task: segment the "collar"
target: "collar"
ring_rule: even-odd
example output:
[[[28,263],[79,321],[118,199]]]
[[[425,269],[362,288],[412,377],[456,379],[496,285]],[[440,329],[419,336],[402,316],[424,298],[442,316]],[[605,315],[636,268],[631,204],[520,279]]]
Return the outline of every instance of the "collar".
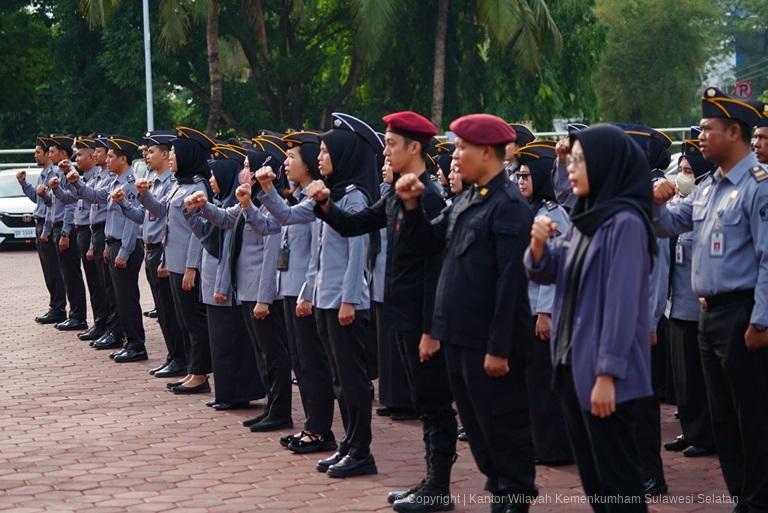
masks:
[[[500,188],[507,182],[509,178],[503,169],[497,174],[497,175],[486,184],[483,186],[472,185],[474,186],[476,196],[483,197],[487,197],[496,190]]]
[[[737,185],[746,177],[752,168],[758,164],[756,157],[753,151],[751,152],[740,161],[724,176],[722,175],[720,167],[715,173],[714,175],[716,183],[722,180],[729,180],[732,184]]]
[[[156,172],[155,181],[159,182],[163,183],[169,180],[172,174],[173,173],[169,170],[165,170],[162,174],[157,174]]]
[[[122,175],[115,175],[116,177],[115,181],[118,183],[123,184],[127,183],[128,181],[129,176],[133,176],[133,174],[132,169],[128,168]]]

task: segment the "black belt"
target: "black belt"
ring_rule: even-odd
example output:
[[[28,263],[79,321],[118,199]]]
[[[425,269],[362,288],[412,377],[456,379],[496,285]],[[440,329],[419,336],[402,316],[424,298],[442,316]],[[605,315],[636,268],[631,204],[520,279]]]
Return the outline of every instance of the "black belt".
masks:
[[[754,289],[746,289],[748,290],[743,290],[728,292],[706,297],[700,298],[700,302],[705,309],[715,308],[735,303],[750,301],[754,300]]]
[[[90,224],[91,230],[95,231],[100,229],[104,229],[105,227],[105,222],[100,222],[102,223]]]
[[[59,222],[53,223],[52,227],[53,226],[55,228],[59,228],[63,227],[63,221],[61,221]]]
[[[109,237],[111,238],[106,238],[106,244],[119,244],[121,243],[121,239],[117,239],[113,238]]]
[[[159,243],[147,243],[145,246],[146,248],[150,250],[162,247],[162,243],[158,242]]]

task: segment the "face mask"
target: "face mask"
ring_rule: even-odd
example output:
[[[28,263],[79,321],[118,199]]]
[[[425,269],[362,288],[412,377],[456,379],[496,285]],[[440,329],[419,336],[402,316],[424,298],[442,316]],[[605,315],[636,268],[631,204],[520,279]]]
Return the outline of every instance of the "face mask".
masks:
[[[679,173],[676,178],[676,183],[679,191],[682,196],[688,196],[694,190],[695,182],[695,177],[689,174]]]

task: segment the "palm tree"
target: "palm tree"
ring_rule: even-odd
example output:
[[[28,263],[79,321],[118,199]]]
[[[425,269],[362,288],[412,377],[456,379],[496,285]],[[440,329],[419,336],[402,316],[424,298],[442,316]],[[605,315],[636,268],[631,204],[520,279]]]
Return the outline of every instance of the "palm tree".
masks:
[[[561,35],[549,12],[545,0],[476,0],[478,18],[489,38],[501,45],[510,45],[512,52],[521,68],[529,72],[536,72],[540,65],[541,47],[550,47],[559,51],[561,44]],[[449,0],[438,0],[438,9],[436,19],[433,77],[433,93],[431,119],[436,126],[442,126],[445,89],[445,63]]]

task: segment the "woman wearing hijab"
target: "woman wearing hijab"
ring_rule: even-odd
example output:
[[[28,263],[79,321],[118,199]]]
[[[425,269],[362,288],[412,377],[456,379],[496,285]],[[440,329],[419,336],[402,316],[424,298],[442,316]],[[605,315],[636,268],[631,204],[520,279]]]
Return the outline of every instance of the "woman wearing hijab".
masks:
[[[569,181],[578,199],[572,212],[572,227],[552,244],[547,242],[559,227],[546,215],[535,220],[525,261],[531,280],[542,285],[556,284],[551,350],[556,386],[559,391],[569,436],[584,489],[595,511],[648,511],[643,495],[643,480],[635,432],[635,409],[637,400],[652,394],[650,371],[650,313],[647,305],[652,259],[657,252],[651,221],[652,191],[646,156],[618,127],[599,125],[571,135],[571,150],[568,159]],[[623,497],[625,501],[617,504],[600,502],[603,497]]]
[[[534,317],[535,333],[530,362],[526,368],[526,377],[530,408],[533,440],[537,464],[562,465],[572,463],[573,457],[567,438],[566,431],[558,396],[551,391],[552,373],[549,348],[552,308],[555,290],[554,285],[540,285],[529,281],[528,292],[531,311]],[[567,213],[557,202],[551,176],[551,170],[556,157],[554,144],[540,141],[519,148],[514,156],[517,167],[517,184],[522,195],[528,200],[535,217],[547,216],[559,226],[551,241],[569,229],[570,221]]]
[[[187,211],[187,219],[196,236],[200,238],[203,248],[201,279],[202,302],[206,305],[213,371],[215,378],[215,398],[206,404],[219,411],[231,410],[249,407],[250,401],[263,398],[265,394],[254,352],[239,308],[234,305],[231,286],[216,292],[215,285],[225,238],[225,231],[202,218],[199,214]],[[209,162],[212,173],[209,183],[214,194],[214,206],[225,209],[236,205],[235,191],[238,184],[238,175],[243,165],[236,159],[226,158]]]
[[[692,259],[694,236],[691,231],[672,238],[671,244],[672,252],[670,278],[669,308],[667,314],[669,321],[670,363],[682,433],[673,441],[664,444],[665,450],[683,453],[686,457],[695,457],[713,454],[714,444],[704,379],[698,343],[698,326],[700,307],[698,296],[693,292],[691,283]],[[698,146],[697,134],[692,132],[692,139],[684,142],[678,163],[677,186],[677,196],[670,201],[673,205],[693,193],[694,188],[713,172],[716,166],[703,157]]]
[[[247,422],[247,426],[254,432],[271,431],[293,427],[291,416],[291,393],[290,358],[288,352],[282,313],[282,305],[277,292],[277,264],[280,241],[279,227],[255,226],[248,222],[240,206],[235,204],[227,208],[218,207],[208,202],[203,195],[198,194],[186,200],[189,207],[201,209],[199,214],[214,225],[226,230],[222,249],[221,260],[214,288],[215,294],[223,294],[232,289],[233,300],[237,303],[252,345],[267,394],[267,404],[263,414]],[[275,157],[261,150],[246,150],[245,166],[240,175],[240,182],[250,181],[251,169],[261,167],[268,162],[276,168],[283,166]]]
[[[170,156],[171,167],[176,183],[171,193],[161,202],[149,191],[150,183],[146,180],[137,181],[140,203],[155,216],[165,219],[164,251],[159,276],[169,274],[175,309],[185,335],[185,346],[188,366],[187,375],[179,381],[166,385],[175,394],[210,393],[208,375],[212,370],[206,311],[205,307],[200,300],[200,273],[202,254],[201,242],[193,233],[184,215],[184,198],[196,192],[210,196],[207,180],[210,176],[208,161],[209,146],[192,139],[178,138],[173,141]]]

